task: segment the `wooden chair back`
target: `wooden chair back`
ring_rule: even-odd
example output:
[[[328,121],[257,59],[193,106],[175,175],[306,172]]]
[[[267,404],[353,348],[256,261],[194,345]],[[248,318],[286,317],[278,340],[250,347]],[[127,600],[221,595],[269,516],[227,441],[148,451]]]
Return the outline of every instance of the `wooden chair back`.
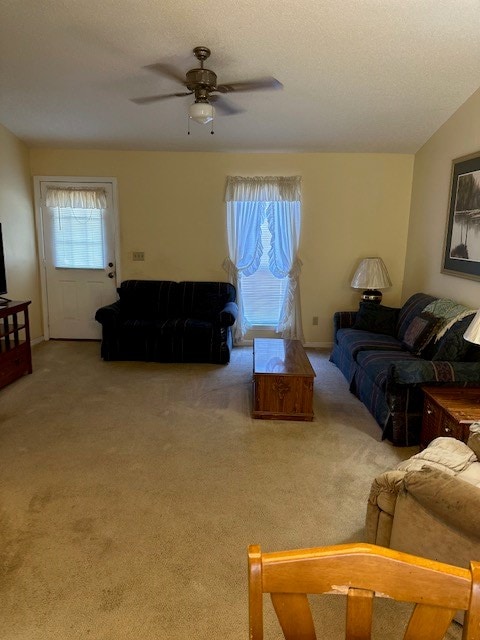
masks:
[[[403,640],[442,640],[457,610],[466,611],[462,639],[467,640],[480,640],[480,562],[471,562],[469,570],[368,544],[361,543],[268,553],[262,553],[258,545],[251,545],[248,550],[249,568],[249,616],[250,640],[263,640],[263,593],[269,593],[286,640],[316,640],[315,628],[307,594],[335,593],[347,595],[346,624],[345,640],[371,640],[373,597],[388,597],[398,601],[415,603]]]

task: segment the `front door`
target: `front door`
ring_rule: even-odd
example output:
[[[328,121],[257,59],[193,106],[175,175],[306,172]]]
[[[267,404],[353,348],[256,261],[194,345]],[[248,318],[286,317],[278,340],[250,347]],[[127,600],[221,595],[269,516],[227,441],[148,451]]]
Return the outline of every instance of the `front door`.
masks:
[[[115,216],[113,206],[113,186],[111,182],[56,182],[40,181],[40,216],[42,231],[43,247],[44,286],[47,309],[46,317],[49,337],[55,339],[100,339],[101,327],[94,319],[97,308],[116,301]]]

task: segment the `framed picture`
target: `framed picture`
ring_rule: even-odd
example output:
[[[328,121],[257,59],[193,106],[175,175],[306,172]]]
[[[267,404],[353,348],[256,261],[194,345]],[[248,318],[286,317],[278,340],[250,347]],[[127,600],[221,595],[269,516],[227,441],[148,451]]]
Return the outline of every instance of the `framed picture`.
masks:
[[[457,159],[452,162],[452,170],[449,205],[445,238],[444,257],[442,272],[467,278],[480,280],[480,152],[473,155]]]

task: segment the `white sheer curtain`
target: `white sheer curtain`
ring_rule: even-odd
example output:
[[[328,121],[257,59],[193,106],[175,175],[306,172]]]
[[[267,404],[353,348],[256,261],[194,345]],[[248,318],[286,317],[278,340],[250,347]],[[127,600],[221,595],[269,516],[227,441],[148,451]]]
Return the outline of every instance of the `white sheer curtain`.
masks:
[[[281,314],[276,330],[282,337],[303,340],[299,290],[299,277],[302,263],[297,256],[300,232],[300,215],[301,181],[300,176],[286,177],[258,177],[250,178],[229,176],[227,180],[226,195],[229,256],[223,263],[232,283],[236,286],[239,309],[239,313],[234,332],[234,338],[237,343],[242,340],[249,328],[249,324],[243,312],[241,284],[242,277],[253,274],[258,268],[262,252],[260,227],[266,214],[268,218],[269,229],[272,235],[272,242],[269,254],[269,264],[272,274],[278,278],[288,278]],[[258,207],[258,202],[271,203],[266,209]]]
[[[302,263],[298,256],[298,251],[300,235],[300,201],[277,201],[272,203],[268,210],[267,215],[269,227],[272,237],[269,255],[269,264],[272,274],[278,278],[289,278],[276,331],[286,338],[303,340],[300,298],[299,279]]]

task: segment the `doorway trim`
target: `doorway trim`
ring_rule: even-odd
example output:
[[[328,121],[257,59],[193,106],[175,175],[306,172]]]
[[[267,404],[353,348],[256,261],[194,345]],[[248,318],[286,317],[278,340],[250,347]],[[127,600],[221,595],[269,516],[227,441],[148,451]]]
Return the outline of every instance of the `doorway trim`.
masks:
[[[115,282],[117,286],[121,279],[120,244],[118,205],[117,179],[113,177],[59,176],[34,176],[34,192],[35,214],[38,259],[40,278],[42,310],[43,328],[44,340],[50,340],[50,335],[47,286],[45,268],[44,234],[41,210],[41,185],[43,182],[88,183],[110,184],[112,191],[112,203],[115,231],[114,243],[115,257]]]

